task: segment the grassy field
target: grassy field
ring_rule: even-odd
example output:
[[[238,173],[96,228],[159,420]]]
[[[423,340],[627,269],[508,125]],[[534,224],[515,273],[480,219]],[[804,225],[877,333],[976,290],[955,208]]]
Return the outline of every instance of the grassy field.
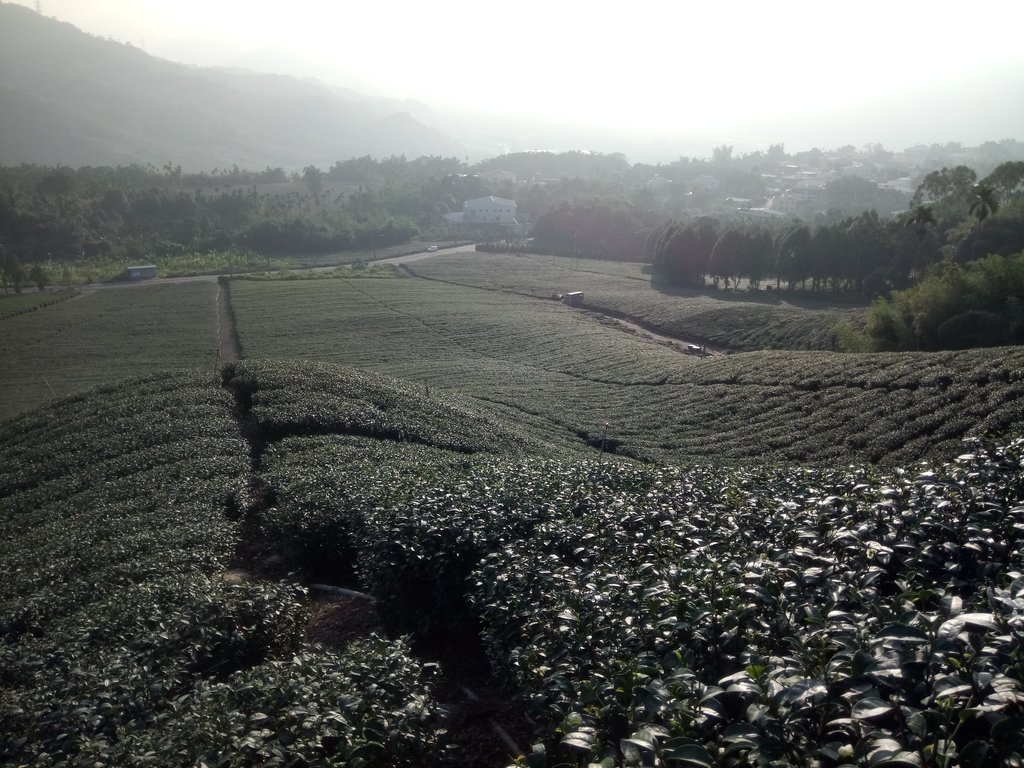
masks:
[[[4,374],[0,379],[0,419],[104,383],[165,368],[202,367],[212,371],[217,362],[218,324],[216,303],[218,287],[213,281],[171,285],[134,286],[83,293],[79,297],[0,319],[0,355],[4,362]]]
[[[368,263],[375,260],[425,251],[434,241],[412,241],[371,249],[357,249],[332,253],[266,256],[249,251],[190,252],[176,255],[150,258],[146,262],[155,264],[159,278],[203,275],[230,275],[321,268],[326,266]],[[72,263],[56,261],[42,263],[53,283],[65,286],[81,286],[116,281],[122,278],[128,265],[124,260],[98,259],[84,259]]]
[[[235,282],[231,291],[245,357],[311,359],[367,369],[477,398],[494,417],[513,421],[542,441],[571,438],[599,447],[606,421],[609,450],[654,462],[735,461],[798,461],[830,463],[857,459],[886,462],[910,462],[927,455],[956,456],[962,436],[1019,431],[1024,425],[1024,349],[989,349],[960,353],[861,355],[818,352],[756,352],[701,360],[681,355],[664,345],[646,342],[561,305],[511,294],[419,280],[336,280],[299,283]]]
[[[767,291],[685,291],[653,288],[645,265],[525,254],[493,254],[480,252],[471,254],[446,254],[408,266],[410,272],[431,279],[548,299],[553,292],[584,291],[588,308],[635,318],[652,329],[684,340],[706,342],[714,348],[747,351],[765,349],[834,350],[836,323],[859,323],[864,315],[864,307],[832,302],[827,299]]]

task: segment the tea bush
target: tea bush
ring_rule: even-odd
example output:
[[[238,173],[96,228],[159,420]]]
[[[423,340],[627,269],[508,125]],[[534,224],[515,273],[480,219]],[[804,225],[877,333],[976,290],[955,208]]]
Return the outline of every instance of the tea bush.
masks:
[[[331,652],[306,644],[307,602],[306,591],[292,581],[229,583],[224,572],[236,562],[252,480],[250,443],[242,437],[234,397],[206,375],[165,373],[101,388],[0,425],[0,571],[0,765],[264,765],[287,759],[290,763],[420,765],[443,754],[432,691],[432,669],[413,658],[404,642],[370,638],[346,650]]]
[[[543,751],[550,759],[652,765],[822,764],[983,765],[1020,760],[1024,670],[1020,662],[1024,623],[1024,514],[1021,458],[1024,442],[1001,449],[978,449],[951,465],[879,478],[861,472],[801,473],[663,476],[662,490],[639,498],[602,498],[587,515],[554,523],[529,540],[489,554],[474,575],[472,598],[482,615],[484,634],[495,668],[511,673],[552,728]]]

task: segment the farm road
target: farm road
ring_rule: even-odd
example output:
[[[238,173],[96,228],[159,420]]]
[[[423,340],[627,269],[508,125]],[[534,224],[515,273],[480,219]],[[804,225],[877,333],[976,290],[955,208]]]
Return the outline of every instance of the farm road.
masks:
[[[242,360],[242,352],[230,297],[230,283],[226,282],[219,284],[218,299],[218,359],[221,364]]]
[[[623,330],[650,341],[669,345],[681,353],[688,354],[688,345],[702,346],[697,342],[664,335],[650,329],[623,315],[611,314],[606,309],[592,310],[582,306],[581,310],[595,316],[597,320],[603,324],[618,326]],[[727,353],[705,347],[704,356],[721,356]]]
[[[82,293],[90,293],[98,290],[119,289],[127,289],[153,285],[198,282],[209,282],[216,281],[220,275],[214,274],[147,279],[132,282],[120,281],[87,285],[81,288]],[[441,249],[431,252],[426,251],[374,260],[368,263],[375,264],[387,264],[400,265],[421,260],[443,254],[470,252],[475,251],[475,245],[468,245]],[[288,271],[299,273],[315,273],[332,271],[339,268],[338,264],[329,266],[301,268]],[[352,265],[339,265],[345,267],[351,267]]]

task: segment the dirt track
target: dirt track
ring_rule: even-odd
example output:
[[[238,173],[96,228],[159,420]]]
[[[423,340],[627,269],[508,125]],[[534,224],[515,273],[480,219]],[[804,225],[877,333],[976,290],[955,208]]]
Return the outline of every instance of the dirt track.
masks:
[[[625,317],[610,315],[605,311],[592,310],[584,308],[583,310],[603,324],[616,326],[627,332],[634,334],[639,337],[653,342],[666,344],[684,354],[689,354],[688,349],[689,345],[702,346],[696,342],[663,335],[647,328]],[[720,356],[726,353],[707,348],[704,344],[703,357]]]
[[[242,359],[242,352],[230,299],[230,285],[228,281],[224,281],[219,284],[218,299],[218,360],[220,364],[232,362]]]

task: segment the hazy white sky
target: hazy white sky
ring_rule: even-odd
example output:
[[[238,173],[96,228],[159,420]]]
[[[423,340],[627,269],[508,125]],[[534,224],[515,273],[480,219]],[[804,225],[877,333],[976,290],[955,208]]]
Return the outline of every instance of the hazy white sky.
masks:
[[[325,81],[398,98],[416,98],[433,106],[460,105],[495,111],[531,112],[551,119],[603,123],[609,126],[657,132],[683,130],[742,138],[765,122],[793,124],[829,115],[841,122],[860,107],[897,109],[916,93],[943,93],[955,109],[960,87],[973,90],[988,72],[1017,73],[1016,83],[1024,82],[1024,1],[1000,0],[977,3],[926,0],[703,1],[510,0],[506,2],[386,0],[41,0],[42,12],[93,33],[129,42],[163,58],[201,65],[233,65],[316,77]],[[1005,135],[937,136],[934,140],[980,141]],[[1019,91],[1008,99],[1024,103]],[[1024,138],[1024,123],[1013,137]]]

